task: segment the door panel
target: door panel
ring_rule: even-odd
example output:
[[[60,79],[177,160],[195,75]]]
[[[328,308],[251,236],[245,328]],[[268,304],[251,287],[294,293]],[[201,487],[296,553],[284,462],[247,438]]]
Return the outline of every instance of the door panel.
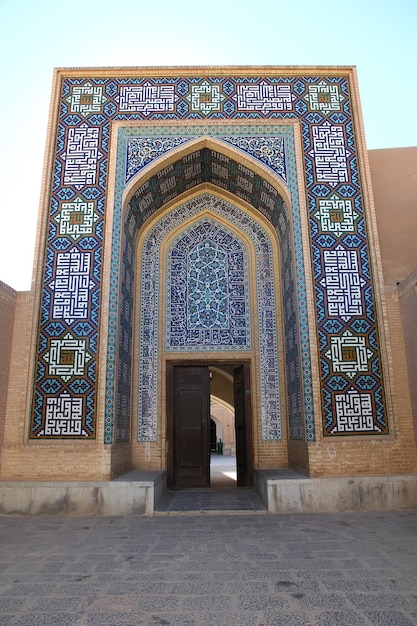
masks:
[[[200,487],[209,487],[210,475],[210,453],[209,448],[210,406],[209,367],[179,366],[174,368],[174,482],[175,488]]]
[[[234,397],[235,419],[236,449],[237,486],[248,487],[252,486],[253,482],[252,451],[251,450],[251,425],[250,421],[251,409],[250,384],[250,372],[248,363],[234,369]]]

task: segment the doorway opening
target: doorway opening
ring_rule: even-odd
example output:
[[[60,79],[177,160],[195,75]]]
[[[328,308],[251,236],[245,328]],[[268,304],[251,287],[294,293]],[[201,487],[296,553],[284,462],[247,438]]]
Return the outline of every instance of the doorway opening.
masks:
[[[216,489],[221,489],[236,488],[237,484],[236,449],[235,418],[234,405],[223,400],[213,393],[213,387],[217,379],[225,379],[221,373],[210,371],[210,487]],[[233,384],[233,381],[228,381],[226,377],[225,384]]]
[[[222,455],[218,453],[211,453],[210,464],[210,487],[214,489],[233,489],[237,488],[237,471],[236,456],[230,455],[231,456]]]
[[[250,362],[201,362],[197,364],[171,363],[167,364],[167,430],[168,442],[167,481],[169,489],[206,488],[223,489],[241,487],[252,487],[253,481],[251,399],[250,392]]]

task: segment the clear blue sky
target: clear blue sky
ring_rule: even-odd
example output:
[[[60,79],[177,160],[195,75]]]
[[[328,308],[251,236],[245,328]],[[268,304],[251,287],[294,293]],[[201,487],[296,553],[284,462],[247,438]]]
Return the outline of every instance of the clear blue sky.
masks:
[[[1,215],[0,238],[0,279],[19,291],[30,288],[53,67],[73,67],[175,65],[357,65],[367,144],[369,149],[417,146],[417,0],[352,0],[348,2],[268,0],[258,2],[250,0],[172,1],[110,0],[0,0],[0,50],[2,62],[0,91],[1,139],[0,162]]]

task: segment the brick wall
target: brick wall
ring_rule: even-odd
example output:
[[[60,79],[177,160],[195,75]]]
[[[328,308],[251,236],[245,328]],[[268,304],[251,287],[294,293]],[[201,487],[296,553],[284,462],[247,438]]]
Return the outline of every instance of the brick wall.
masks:
[[[1,347],[0,354],[0,460],[1,458],[1,445],[3,438],[8,386],[9,376],[10,358],[12,343],[13,328],[17,296],[17,292],[7,285],[0,281],[0,343]]]
[[[374,150],[368,152],[374,199],[376,209],[375,213],[378,228],[381,257],[385,285],[394,286],[400,281],[404,280],[417,266],[417,247],[415,243],[415,236],[417,229],[417,147]]]
[[[32,394],[31,377],[32,348],[34,327],[34,315],[33,292],[17,292],[15,300],[13,330],[9,337],[11,348],[8,387],[3,424],[4,428],[0,474],[0,480],[101,480],[110,478],[110,446],[104,447],[102,437],[94,441],[43,441],[29,440],[28,436]]]
[[[411,274],[399,284],[398,290],[402,321],[407,363],[410,394],[414,428],[414,435],[417,444],[417,267]]]

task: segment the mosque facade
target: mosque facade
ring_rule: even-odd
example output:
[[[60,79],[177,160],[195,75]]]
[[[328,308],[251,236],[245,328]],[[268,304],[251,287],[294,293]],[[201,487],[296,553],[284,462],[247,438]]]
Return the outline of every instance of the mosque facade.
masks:
[[[252,487],[256,471],[289,468],[308,478],[417,475],[416,419],[412,388],[414,349],[407,340],[415,327],[415,285],[410,277],[402,318],[398,285],[385,287],[369,158],[366,148],[355,67],[178,68],[59,69],[54,75],[32,290],[18,295],[4,287],[2,313],[7,359],[2,371],[4,420],[0,432],[2,446],[0,476],[2,481],[109,481],[131,470],[166,472],[169,487],[209,487],[209,453],[221,443],[237,457],[238,485]]]

